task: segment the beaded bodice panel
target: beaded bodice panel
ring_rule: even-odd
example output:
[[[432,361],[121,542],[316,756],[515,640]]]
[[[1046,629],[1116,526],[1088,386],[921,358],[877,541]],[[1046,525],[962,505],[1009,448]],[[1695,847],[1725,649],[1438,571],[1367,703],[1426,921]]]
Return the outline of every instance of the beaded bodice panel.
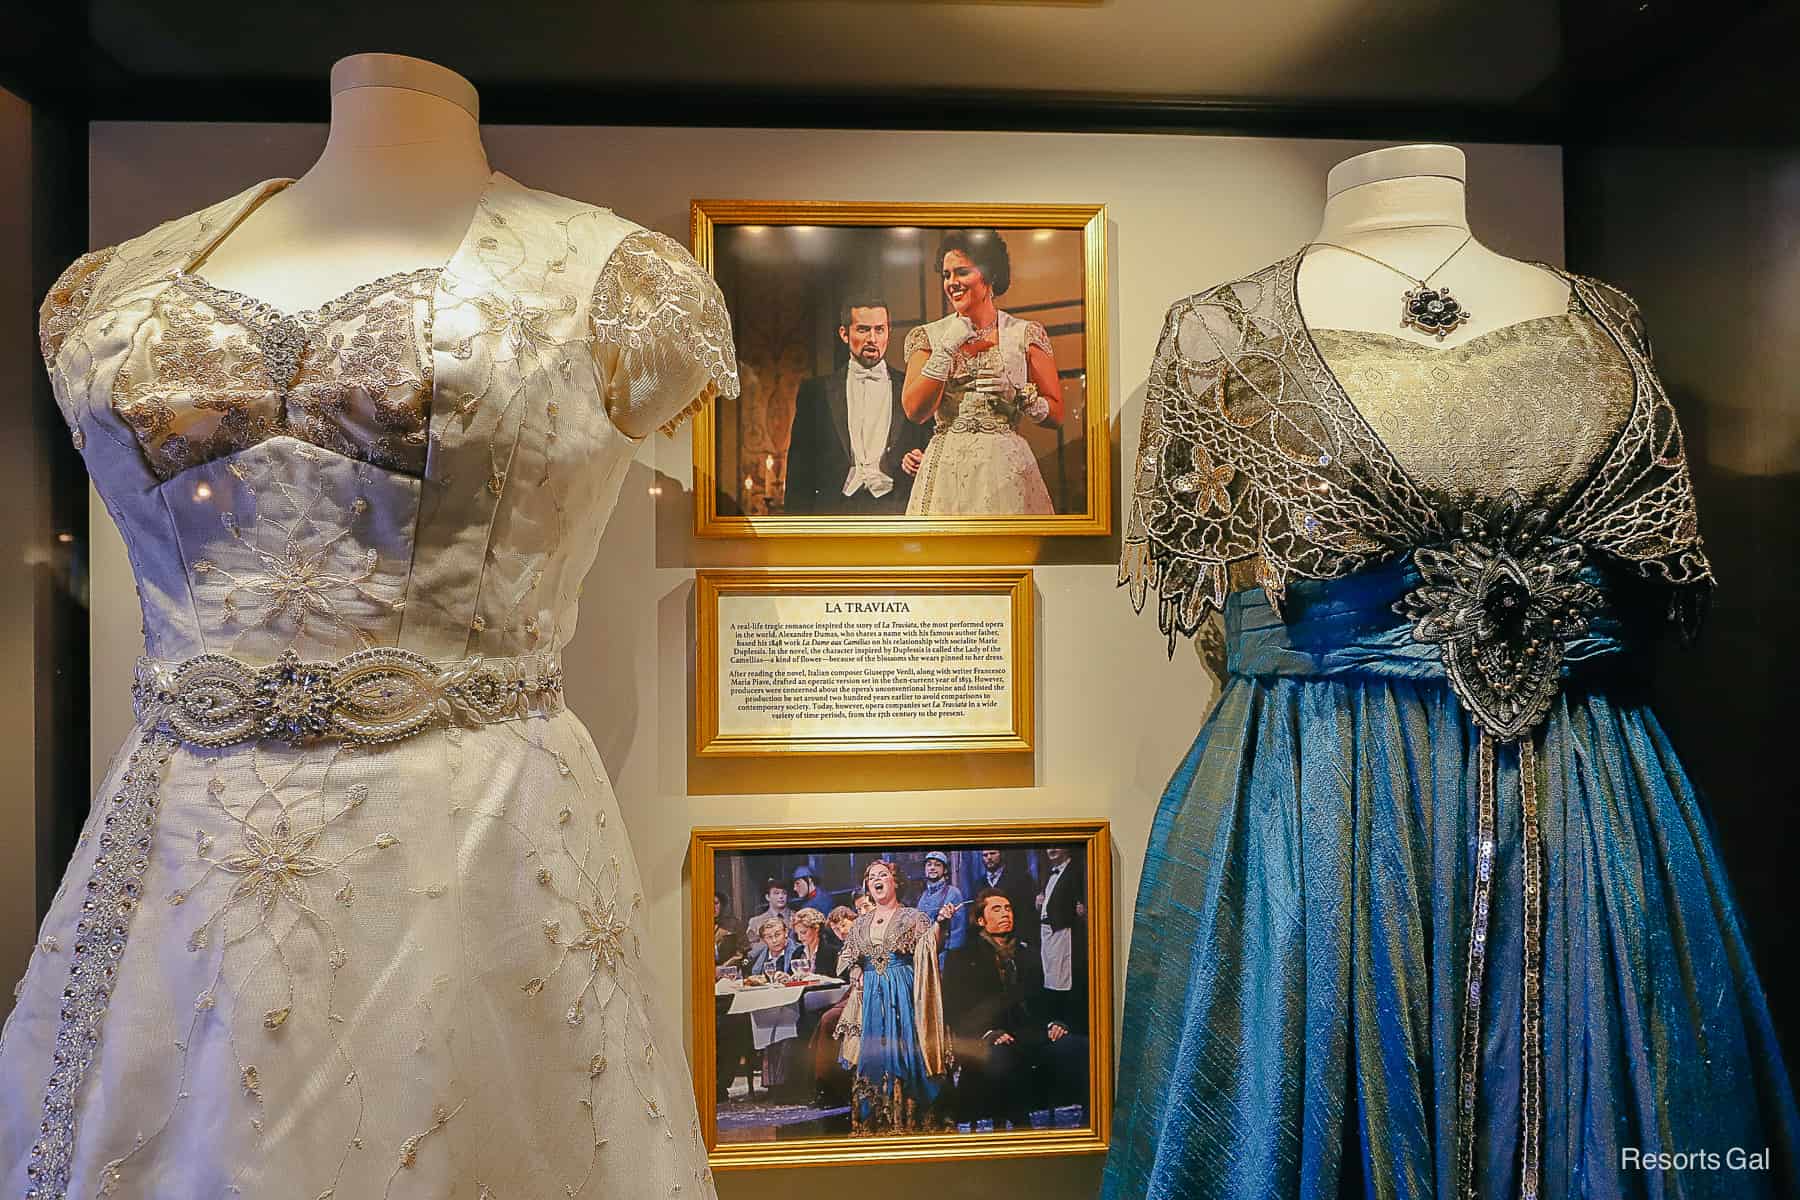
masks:
[[[1315,329],[1314,344],[1356,407],[1407,473],[1439,507],[1464,508],[1505,494],[1510,488],[1535,503],[1556,505],[1589,477],[1631,413],[1634,384],[1631,367],[1597,323],[1577,313],[1510,324],[1444,350],[1378,332]]]
[[[995,343],[978,350],[959,349],[952,354],[952,365],[934,420],[934,429],[941,432],[994,432],[1014,428],[1019,422],[1018,405],[996,400],[972,387],[978,376],[993,375],[1003,378],[1014,393],[1027,382],[1026,351],[1034,346],[1047,354],[1052,352],[1048,334],[1043,325],[1002,311],[998,315],[998,334]],[[903,354],[909,359],[916,352],[930,349],[923,327],[916,327],[907,334]]]
[[[910,958],[922,937],[932,928],[932,919],[919,910],[902,907],[879,930],[874,923],[875,912],[865,913],[859,917],[846,937],[838,959],[837,969],[840,975],[854,965],[883,975],[896,958]]]
[[[60,406],[132,557],[151,656],[173,660],[208,651],[268,662],[288,651],[321,658],[394,645],[437,659],[553,652],[572,635],[578,591],[637,445],[649,430],[674,424],[737,380],[729,321],[713,281],[678,244],[598,208],[526,187],[494,172],[460,246],[445,265],[372,279],[310,312],[288,313],[189,271],[259,200],[286,183],[277,179],[74,262],[43,302],[39,335]]]
[[[1688,594],[1713,582],[1699,534],[1681,429],[1654,370],[1637,308],[1627,296],[1599,282],[1570,275],[1570,314],[1498,329],[1447,351],[1401,347],[1391,337],[1309,330],[1294,290],[1298,254],[1250,276],[1180,300],[1169,311],[1148,380],[1133,492],[1123,539],[1120,578],[1139,607],[1155,591],[1168,640],[1193,634],[1234,588],[1259,585],[1278,607],[1290,581],[1336,579],[1457,536],[1472,501],[1500,498],[1510,479],[1553,507],[1547,533]],[[1442,424],[1420,411],[1436,404]]]
[[[215,287],[197,275],[182,273],[151,304],[157,334],[142,362],[128,362],[113,382],[113,406],[133,431],[158,478],[166,479],[192,466],[244,450],[281,433],[340,454],[411,475],[423,475],[431,390],[431,318],[439,269],[429,268],[367,282],[307,313],[289,314],[241,293]]]

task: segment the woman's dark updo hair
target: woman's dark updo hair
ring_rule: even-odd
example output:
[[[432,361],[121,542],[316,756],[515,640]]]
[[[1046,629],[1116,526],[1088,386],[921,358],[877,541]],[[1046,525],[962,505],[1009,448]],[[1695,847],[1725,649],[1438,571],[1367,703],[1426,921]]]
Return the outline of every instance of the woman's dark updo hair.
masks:
[[[1006,243],[996,229],[958,229],[946,232],[940,241],[937,262],[941,274],[944,257],[951,252],[960,252],[974,264],[988,283],[995,296],[1003,295],[1010,287],[1010,258]]]

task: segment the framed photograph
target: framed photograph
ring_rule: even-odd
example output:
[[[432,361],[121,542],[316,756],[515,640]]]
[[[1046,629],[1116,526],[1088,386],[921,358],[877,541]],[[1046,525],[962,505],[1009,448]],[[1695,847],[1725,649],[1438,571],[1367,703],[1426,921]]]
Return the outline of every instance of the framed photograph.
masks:
[[[1034,590],[1031,570],[969,568],[702,569],[696,573],[696,755],[704,757],[795,753],[919,755],[924,753],[1029,752],[1033,746],[1034,686]]]
[[[743,387],[740,397],[710,406],[695,424],[696,529],[708,537],[831,535],[1104,535],[1111,531],[1105,209],[1103,205],[936,205],[695,200],[692,206],[694,254],[716,277],[732,315]]]
[[[714,1168],[1102,1152],[1108,1144],[1112,1055],[1110,828],[1104,820],[1031,823],[696,829],[692,834],[694,1070],[703,1131]]]

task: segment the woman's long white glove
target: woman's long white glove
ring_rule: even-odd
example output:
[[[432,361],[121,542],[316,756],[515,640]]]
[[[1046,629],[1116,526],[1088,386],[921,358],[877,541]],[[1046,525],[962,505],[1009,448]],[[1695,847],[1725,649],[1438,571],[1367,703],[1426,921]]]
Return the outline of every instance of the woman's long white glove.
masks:
[[[1050,411],[1048,399],[1040,394],[1035,384],[1028,383],[1018,390],[1017,397],[1021,413],[1033,421],[1040,424],[1048,418]]]
[[[942,382],[949,378],[952,368],[952,357],[955,351],[975,336],[975,328],[971,320],[960,313],[953,313],[923,326],[930,353],[921,370],[922,375]]]

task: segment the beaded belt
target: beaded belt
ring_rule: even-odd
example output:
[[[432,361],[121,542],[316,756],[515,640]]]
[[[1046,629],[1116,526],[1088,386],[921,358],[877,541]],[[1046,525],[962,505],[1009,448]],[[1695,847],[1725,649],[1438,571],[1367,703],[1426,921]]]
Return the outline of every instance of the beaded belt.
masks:
[[[512,658],[471,658],[440,663],[396,647],[375,647],[332,661],[302,661],[292,650],[267,665],[252,665],[224,655],[205,654],[177,662],[139,659],[132,689],[137,716],[187,743],[216,748],[261,738],[300,743],[331,738],[367,744],[393,742],[438,725],[477,725],[560,711],[563,705],[560,658],[554,653]]]
[[[936,432],[1001,434],[1014,431],[1013,423],[1000,416],[991,414],[980,415],[960,415],[949,422],[936,426]]]

